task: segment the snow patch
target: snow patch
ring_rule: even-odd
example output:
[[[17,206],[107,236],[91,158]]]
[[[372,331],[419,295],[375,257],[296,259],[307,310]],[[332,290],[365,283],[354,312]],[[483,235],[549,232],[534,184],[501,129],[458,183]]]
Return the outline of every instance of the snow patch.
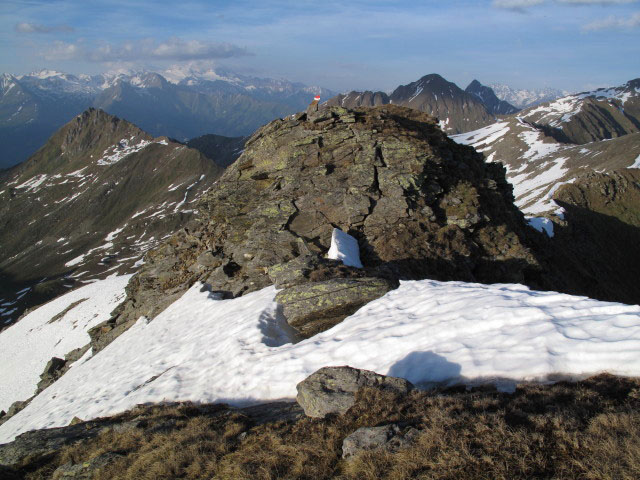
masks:
[[[140,151],[153,142],[145,140],[140,140],[139,143],[133,145],[129,145],[129,141],[133,139],[133,136],[132,139],[122,139],[116,144],[106,149],[103,153],[103,157],[97,161],[97,165],[106,166],[114,164],[126,157],[132,154]]]
[[[360,260],[358,243],[355,238],[339,229],[334,228],[332,234],[332,239],[330,248],[328,254],[329,259],[341,260],[344,265],[359,268],[364,268]]]
[[[28,399],[34,392],[47,362],[54,356],[61,358],[70,351],[89,343],[90,337],[86,332],[95,325],[108,319],[110,313],[125,297],[124,289],[131,275],[101,281],[78,289],[63,295],[26,315],[18,322],[0,334],[0,386],[0,410],[6,410],[14,401]],[[51,320],[64,312],[56,321]]]

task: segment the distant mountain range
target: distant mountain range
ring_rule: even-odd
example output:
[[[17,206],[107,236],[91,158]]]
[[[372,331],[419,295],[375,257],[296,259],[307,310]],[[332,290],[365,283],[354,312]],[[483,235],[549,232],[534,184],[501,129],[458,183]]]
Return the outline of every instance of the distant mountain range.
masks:
[[[174,68],[162,73],[146,72],[118,73],[94,75],[77,75],[45,70],[21,76],[6,74],[0,75],[0,143],[3,147],[0,157],[0,168],[6,168],[25,160],[47,141],[54,132],[76,115],[90,107],[96,107],[134,123],[154,136],[167,136],[182,141],[212,133],[228,136],[247,136],[260,126],[272,120],[305,109],[313,95],[318,94],[327,99],[335,93],[320,87],[311,87],[284,80],[264,79],[239,75],[222,71],[183,69]]]
[[[551,101],[570,94],[571,92],[551,88],[535,89],[517,89],[503,84],[493,83],[488,85],[499,99],[507,102],[519,109],[522,109],[539,104]]]
[[[448,134],[456,134],[472,130],[489,124],[495,121],[494,115],[487,107],[481,98],[471,93],[466,92],[453,83],[448,81],[438,74],[428,74],[418,80],[398,87],[389,95],[383,92],[360,92],[354,91],[328,99],[327,104],[349,108],[390,104],[404,106],[425,112],[435,116],[439,119],[441,128]]]

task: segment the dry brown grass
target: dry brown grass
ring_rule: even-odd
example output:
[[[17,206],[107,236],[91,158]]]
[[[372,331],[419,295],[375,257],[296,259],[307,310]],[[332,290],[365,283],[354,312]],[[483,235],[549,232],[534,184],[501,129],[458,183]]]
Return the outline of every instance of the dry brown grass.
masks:
[[[29,479],[48,478],[56,467],[67,462],[82,462],[108,452],[116,452],[122,455],[95,476],[99,479],[319,479],[331,478],[367,480],[382,479],[508,479],[531,478],[578,479],[640,479],[640,381],[602,375],[576,384],[562,383],[550,386],[524,386],[511,395],[492,392],[414,392],[404,398],[374,390],[362,391],[355,406],[347,414],[322,420],[303,418],[295,422],[275,422],[258,425],[244,413],[220,407],[204,410],[190,406],[159,406],[128,414],[128,418],[146,418],[149,425],[169,423],[166,429],[140,428],[118,433],[108,429],[95,438],[65,449],[52,463],[26,475]],[[366,452],[348,462],[341,460],[341,444],[345,436],[362,426],[374,426],[391,422],[420,429],[421,433],[414,445],[394,453]]]

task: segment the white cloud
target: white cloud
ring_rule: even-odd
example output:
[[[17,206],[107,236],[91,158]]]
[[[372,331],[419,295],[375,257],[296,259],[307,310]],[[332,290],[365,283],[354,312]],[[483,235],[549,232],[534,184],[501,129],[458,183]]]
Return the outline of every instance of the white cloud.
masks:
[[[582,30],[589,31],[595,31],[609,29],[627,29],[640,27],[640,12],[637,12],[628,17],[620,17],[610,16],[603,19],[595,21],[584,26]]]
[[[51,48],[43,54],[47,60],[63,60],[76,59],[102,63],[160,60],[175,60],[180,61],[235,57],[251,55],[245,48],[226,42],[208,42],[197,40],[185,40],[174,37],[162,42],[150,39],[133,42],[125,42],[117,45],[107,43],[95,48],[90,48],[78,43],[55,42]]]
[[[43,54],[43,57],[47,60],[71,60],[77,58],[81,52],[81,47],[76,44],[68,43],[61,41],[55,41],[51,46],[48,51]]]
[[[74,28],[68,25],[44,25],[25,22],[21,22],[16,24],[14,28],[16,32],[23,33],[45,33],[66,32],[70,32],[74,31]]]

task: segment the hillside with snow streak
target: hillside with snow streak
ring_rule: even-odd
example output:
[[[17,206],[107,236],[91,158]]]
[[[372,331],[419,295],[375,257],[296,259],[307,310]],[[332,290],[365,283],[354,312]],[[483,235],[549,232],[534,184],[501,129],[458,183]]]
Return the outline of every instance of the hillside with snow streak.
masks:
[[[483,153],[489,162],[500,162],[507,168],[507,180],[514,186],[515,203],[525,214],[534,216],[542,213],[558,211],[558,206],[552,201],[552,196],[560,185],[571,182],[588,168],[601,172],[625,168],[637,168],[640,155],[640,133],[634,133],[610,140],[578,145],[560,142],[549,136],[539,128],[527,122],[520,116],[506,118],[484,128],[450,137],[458,143],[473,146],[476,150]]]
[[[565,377],[580,377],[604,371],[620,375],[640,375],[640,307],[606,302],[551,292],[538,292],[516,284],[488,285],[426,280],[403,282],[399,288],[365,306],[331,329],[299,343],[293,343],[274,300],[274,286],[232,300],[222,300],[199,282],[150,323],[144,318],[93,357],[83,359],[54,384],[34,399],[31,404],[0,427],[0,442],[8,442],[22,432],[33,429],[67,425],[75,415],[84,420],[121,412],[140,403],[185,400],[243,405],[296,396],[295,384],[322,366],[345,364],[405,378],[417,384],[494,382],[507,391],[520,381],[543,381]]]

